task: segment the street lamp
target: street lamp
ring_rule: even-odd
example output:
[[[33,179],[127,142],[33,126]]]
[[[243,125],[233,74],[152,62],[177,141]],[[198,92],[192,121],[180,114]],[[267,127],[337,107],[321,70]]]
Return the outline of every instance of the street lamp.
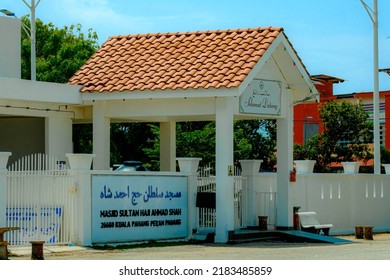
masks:
[[[27,6],[30,10],[31,14],[30,19],[30,28],[28,28],[22,21],[22,27],[23,29],[26,33],[30,40],[31,46],[31,80],[35,81],[36,79],[36,38],[35,17],[35,11],[41,0],[31,0],[31,4],[29,4],[24,0],[23,1]],[[1,12],[7,16],[13,17],[17,18],[15,14],[15,13],[5,9],[1,9],[0,12]]]
[[[371,9],[363,0],[360,0],[367,12],[373,24],[373,73],[374,87],[373,96],[374,118],[374,174],[381,174],[380,157],[380,123],[379,117],[380,113],[379,108],[379,70],[378,63],[379,65],[378,52],[378,0],[373,0],[373,5]]]

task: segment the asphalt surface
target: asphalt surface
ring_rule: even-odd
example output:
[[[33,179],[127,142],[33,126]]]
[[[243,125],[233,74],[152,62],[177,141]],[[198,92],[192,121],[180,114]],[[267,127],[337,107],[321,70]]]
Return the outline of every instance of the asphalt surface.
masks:
[[[345,244],[301,243],[291,243],[276,241],[267,241],[237,244],[233,245],[221,244],[178,244],[173,242],[170,244],[162,246],[152,246],[125,248],[109,248],[111,249],[71,246],[66,245],[60,246],[44,245],[44,251],[43,255],[45,260],[234,260],[238,259],[243,260],[390,260],[390,234],[374,234],[374,240],[356,239],[352,236],[337,236],[353,242]],[[31,259],[31,247],[23,247],[9,246],[9,260],[26,260]]]

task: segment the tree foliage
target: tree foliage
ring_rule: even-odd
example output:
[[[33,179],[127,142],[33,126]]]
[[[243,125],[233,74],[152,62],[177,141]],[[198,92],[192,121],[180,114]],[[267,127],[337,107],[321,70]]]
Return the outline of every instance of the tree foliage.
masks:
[[[98,47],[98,35],[89,28],[87,35],[82,32],[82,26],[79,24],[68,27],[61,28],[55,27],[52,23],[44,24],[40,19],[36,19],[36,75],[38,81],[42,81],[62,83],[66,83],[76,72],[96,51]],[[22,79],[30,79],[31,75],[31,46],[30,39],[24,30],[22,30],[22,44],[21,48],[22,62]],[[23,24],[30,28],[30,21],[28,16],[23,16],[22,19]]]
[[[276,120],[245,120],[240,121],[236,121],[234,125],[234,161],[248,159],[263,159],[262,168],[263,170],[272,171],[276,161]]]
[[[320,116],[322,120],[324,128],[323,132],[312,137],[303,145],[295,145],[294,150],[294,159],[315,159],[317,162],[316,167],[316,171],[324,172],[329,171],[329,165],[332,163],[339,163],[345,161],[357,161],[362,160],[366,161],[372,158],[368,144],[372,142],[372,123],[369,119],[369,115],[365,112],[360,104],[353,104],[344,100],[340,103],[332,101],[324,104],[320,108]]]
[[[154,159],[156,155],[159,159],[159,150],[157,154],[153,154],[153,158],[149,158],[145,151],[153,147],[156,140],[155,137],[155,129],[159,130],[159,126],[154,124],[142,123],[112,123],[110,129],[110,138],[111,142],[110,147],[111,151],[110,156],[110,162],[113,164],[118,163],[122,163],[127,160],[137,160],[142,162],[153,170],[157,170],[160,168]]]
[[[234,125],[234,161],[245,159],[264,159],[263,169],[272,170],[275,163],[276,126],[274,121],[258,120],[253,120],[249,121],[236,121]],[[215,139],[216,133],[215,122],[178,122],[176,128],[176,141],[177,149],[176,151],[177,157],[198,157],[202,158],[202,165],[215,165]],[[159,161],[159,130],[157,126],[153,126],[152,130],[156,137],[149,138],[149,142],[154,146],[144,149],[144,151],[150,159],[154,169],[158,169]]]

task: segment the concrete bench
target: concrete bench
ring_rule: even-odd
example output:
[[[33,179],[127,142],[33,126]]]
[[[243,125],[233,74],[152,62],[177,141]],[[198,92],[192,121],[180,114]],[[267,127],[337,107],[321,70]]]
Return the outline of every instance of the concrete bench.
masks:
[[[316,212],[298,212],[300,223],[300,230],[312,233],[320,234],[329,235],[329,230],[334,226],[331,224],[320,224],[317,219],[317,215]]]

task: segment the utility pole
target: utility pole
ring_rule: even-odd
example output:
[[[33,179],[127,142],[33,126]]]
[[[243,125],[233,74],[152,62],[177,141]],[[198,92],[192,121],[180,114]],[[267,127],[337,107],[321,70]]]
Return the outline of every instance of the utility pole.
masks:
[[[373,0],[373,4],[371,9],[363,0],[360,0],[367,12],[373,24],[373,73],[374,87],[373,96],[374,116],[373,114],[374,122],[374,174],[381,174],[380,146],[380,126],[379,91],[379,72],[378,40],[378,0]]]
[[[27,6],[30,10],[31,13],[30,18],[30,30],[31,50],[31,80],[35,81],[36,79],[36,24],[35,11],[41,0],[35,1],[36,0],[31,0],[31,3],[29,4],[24,0],[23,1]]]

